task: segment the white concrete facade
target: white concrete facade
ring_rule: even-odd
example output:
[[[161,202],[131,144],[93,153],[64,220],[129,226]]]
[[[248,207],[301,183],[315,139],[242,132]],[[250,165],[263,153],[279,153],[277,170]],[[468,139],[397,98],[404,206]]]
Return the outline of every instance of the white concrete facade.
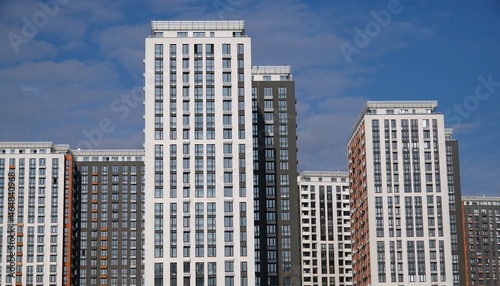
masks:
[[[55,145],[49,142],[0,142],[0,285],[70,285],[71,262],[71,234],[71,212],[73,179],[72,174],[73,163],[68,145]],[[65,214],[65,207],[70,211]]]
[[[298,177],[298,182],[300,194],[300,218],[301,228],[300,232],[301,244],[302,286],[310,286],[328,285],[347,286],[353,285],[352,276],[352,252],[349,195],[348,172],[318,172],[304,171]]]
[[[358,187],[351,187],[353,226],[353,268],[355,285],[452,285],[453,280],[448,189],[446,177],[446,142],[443,114],[435,112],[437,101],[367,102],[353,129],[353,134],[348,143],[349,157],[350,183]],[[355,220],[360,215],[366,215],[366,220]],[[367,233],[363,230],[363,223],[368,223]],[[364,247],[368,247],[368,255],[363,254]]]
[[[244,35],[244,21],[198,21],[164,22],[152,21],[152,36],[146,38],[145,67],[145,222],[145,285],[152,285],[250,285],[254,285],[254,230],[251,221],[253,217],[252,179],[251,62],[251,40]]]

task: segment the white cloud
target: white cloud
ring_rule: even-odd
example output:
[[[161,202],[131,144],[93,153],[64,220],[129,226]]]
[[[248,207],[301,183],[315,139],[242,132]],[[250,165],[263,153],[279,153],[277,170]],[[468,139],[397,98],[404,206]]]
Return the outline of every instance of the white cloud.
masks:
[[[102,0],[90,0],[84,1],[72,0],[67,6],[68,14],[74,17],[77,17],[81,19],[85,19],[85,22],[97,26],[99,26],[125,20],[124,12],[131,6],[123,4],[126,4],[122,1]]]
[[[472,122],[468,123],[462,123],[453,128],[453,130],[455,134],[462,133],[472,133],[476,130],[482,126],[481,122]]]
[[[144,57],[144,38],[151,32],[146,25],[132,26],[125,25],[123,26],[114,26],[104,30],[96,32],[93,36],[93,41],[99,44],[100,51],[106,58],[115,60],[125,67],[135,77],[142,74],[144,67],[142,61]]]
[[[21,89],[26,92],[33,93],[37,94],[40,93],[40,88],[38,86],[30,85],[25,85],[21,86]]]
[[[106,62],[92,62],[86,63],[75,59],[58,62],[53,61],[31,62],[25,62],[17,66],[11,68],[0,70],[0,81],[10,82],[26,83],[36,83],[44,86],[53,85],[76,85],[84,87],[89,85],[102,84],[110,85],[112,83],[116,83],[116,75],[113,73],[111,64]]]
[[[496,151],[496,154],[490,154],[489,158],[470,158],[464,159],[462,158],[460,167],[461,171],[462,191],[462,195],[475,196],[485,195],[490,196],[499,196],[500,192],[500,165],[496,164],[496,160],[490,160],[490,158],[500,158],[500,153]]]
[[[133,16],[129,22],[126,14],[136,12],[122,2],[104,1],[80,1],[72,0],[60,10],[40,34],[23,47],[24,51],[17,61],[27,61],[21,64],[0,70],[0,87],[14,95],[0,111],[6,117],[16,121],[27,129],[0,127],[0,132],[21,138],[51,136],[47,139],[75,144],[82,139],[82,130],[89,130],[96,127],[102,118],[110,118],[117,129],[103,140],[99,148],[140,147],[142,142],[142,106],[133,109],[128,117],[123,120],[110,111],[110,103],[121,94],[124,88],[143,74],[144,40],[149,34],[149,19],[167,20],[226,19],[246,19],[247,34],[252,37],[252,60],[254,65],[291,65],[296,85],[300,170],[346,169],[346,143],[351,133],[351,127],[365,102],[364,96],[352,97],[352,93],[372,81],[375,69],[356,62],[347,64],[338,44],[352,37],[352,27],[366,23],[370,10],[355,3],[339,4],[313,4],[295,0],[259,1],[243,0],[239,1],[149,0],[141,3],[141,12],[151,18],[141,20]],[[365,56],[377,57],[392,49],[404,48],[404,44],[412,41],[415,31],[420,39],[432,36],[431,32],[413,23],[395,22],[368,48]],[[40,7],[31,3],[23,9],[22,4],[31,2],[22,0],[21,4],[9,4],[10,17],[8,27],[21,27],[17,21],[23,16],[32,15]],[[45,60],[68,52],[73,58],[95,57],[97,61],[81,60]],[[127,76],[120,73],[123,66]],[[5,56],[0,56],[0,61],[7,60]],[[4,47],[0,42],[0,53]]]
[[[300,171],[309,170],[347,170],[347,142],[352,132],[352,126],[366,100],[363,98],[344,98],[330,97],[316,103],[317,107],[311,108],[306,104],[297,103],[297,107],[298,113],[297,117],[298,121],[298,140],[299,154],[298,152],[299,163],[298,167]]]
[[[214,16],[210,14],[212,12],[213,4],[215,0],[204,1],[194,0],[173,0],[169,1],[159,0],[146,0],[145,2],[151,6],[151,10],[153,15],[160,15],[164,18],[160,18],[157,20],[192,20],[209,19]]]
[[[19,63],[25,61],[46,59],[55,56],[57,53],[57,48],[53,45],[43,40],[32,39],[24,37],[20,27],[11,27],[1,24],[0,25],[0,35],[3,35],[2,41],[0,41],[0,64],[6,64],[10,65],[15,63]]]

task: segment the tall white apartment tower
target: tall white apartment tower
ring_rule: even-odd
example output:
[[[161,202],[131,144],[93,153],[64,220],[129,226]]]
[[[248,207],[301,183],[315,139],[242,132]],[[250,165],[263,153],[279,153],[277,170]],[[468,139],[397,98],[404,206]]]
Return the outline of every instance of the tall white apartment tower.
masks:
[[[332,285],[341,286],[352,286],[352,244],[351,239],[349,185],[347,172],[303,171],[298,178],[298,182],[300,193],[300,216],[301,220],[300,241],[302,272],[302,286]]]
[[[252,181],[253,174],[252,163],[251,40],[245,34],[245,21],[152,21],[151,34],[145,41],[145,225],[145,285],[255,285],[254,244]]]
[[[437,101],[389,101],[373,102],[369,101],[364,107],[353,128],[353,133],[348,143],[348,148],[353,250],[353,275],[354,285],[455,285],[453,266],[458,264],[458,255],[452,254],[453,245],[457,246],[456,236],[452,239],[451,230],[452,220],[454,216],[450,214],[450,201],[455,190],[449,187],[447,167],[446,136],[443,114],[435,112]]]

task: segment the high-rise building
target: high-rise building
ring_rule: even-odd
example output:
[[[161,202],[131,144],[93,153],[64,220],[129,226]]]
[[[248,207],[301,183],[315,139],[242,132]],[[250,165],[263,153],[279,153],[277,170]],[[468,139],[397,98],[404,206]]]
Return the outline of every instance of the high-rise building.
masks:
[[[469,286],[482,285],[499,285],[500,269],[500,197],[462,197],[464,216],[464,230],[467,259],[460,264],[466,264],[466,270]]]
[[[78,283],[78,264],[77,251],[79,234],[76,228],[76,218],[78,211],[78,175],[76,171],[75,164],[69,145],[60,145],[49,142],[0,142],[0,280],[2,285],[74,285]]]
[[[353,267],[354,285],[409,285],[414,282],[420,285],[460,285],[459,277],[453,267],[459,263],[458,253],[453,253],[453,243],[458,244],[452,238],[453,212],[450,208],[455,190],[444,176],[450,176],[447,171],[447,141],[443,114],[435,112],[437,101],[387,101],[375,102],[369,101],[364,107],[353,128],[353,133],[348,143],[349,172],[351,197],[351,219],[353,239]]]
[[[445,129],[446,149],[446,164],[448,188],[450,219],[450,227],[451,241],[453,276],[453,281],[455,286],[462,286],[466,285],[467,277],[466,264],[464,263],[466,256],[464,245],[464,236],[463,213],[461,195],[461,186],[460,173],[459,156],[458,141],[452,138],[453,133],[452,129]]]
[[[300,174],[298,183],[300,192],[300,218],[301,226],[300,241],[302,272],[302,283],[297,285],[310,286],[328,285],[345,286],[353,285],[352,272],[352,250],[350,216],[349,182],[348,172],[319,172],[305,171]]]
[[[254,227],[251,221],[254,217],[253,204],[252,126],[251,40],[245,33],[245,21],[153,21],[151,25],[151,36],[146,38],[145,49],[145,212],[145,285],[255,285]]]
[[[295,93],[295,84],[292,78],[290,66],[257,66],[252,68],[252,118],[254,187],[253,192],[254,201],[255,257],[256,285],[300,285],[300,249],[299,232],[299,199],[297,189],[297,163]]]
[[[143,160],[144,150],[79,150],[73,151],[78,169],[81,175],[80,210],[80,251],[79,255],[80,263],[80,278],[79,285],[143,285],[141,281],[143,276],[143,233],[144,229],[142,215],[144,208],[143,202],[144,196],[144,164]]]

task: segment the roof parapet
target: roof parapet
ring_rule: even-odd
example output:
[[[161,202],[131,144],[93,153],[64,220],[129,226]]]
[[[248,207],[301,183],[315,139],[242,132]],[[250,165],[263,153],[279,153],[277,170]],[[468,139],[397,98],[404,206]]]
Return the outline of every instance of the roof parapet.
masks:
[[[214,31],[217,30],[224,30],[228,31],[231,30],[244,31],[245,27],[245,21],[241,20],[236,20],[232,21],[151,21],[151,29],[152,35],[156,31],[168,30],[171,31],[178,31],[203,30],[205,31],[210,30]]]
[[[300,178],[302,179],[304,178],[317,177],[342,178],[346,178],[350,177],[348,172],[334,171],[304,171],[300,174]]]
[[[416,108],[420,108],[431,109],[433,113],[438,106],[438,101],[434,100],[418,100],[414,101],[368,101],[363,108],[354,125],[353,126],[353,132],[355,131],[365,114],[368,114],[370,109],[388,109],[403,108],[407,109]]]
[[[252,75],[266,75],[285,74],[290,75],[291,73],[291,67],[286,65],[282,66],[252,66],[252,70],[251,71]]]
[[[144,156],[145,154],[144,150],[140,149],[91,149],[87,150],[76,150],[72,152],[76,156]]]

